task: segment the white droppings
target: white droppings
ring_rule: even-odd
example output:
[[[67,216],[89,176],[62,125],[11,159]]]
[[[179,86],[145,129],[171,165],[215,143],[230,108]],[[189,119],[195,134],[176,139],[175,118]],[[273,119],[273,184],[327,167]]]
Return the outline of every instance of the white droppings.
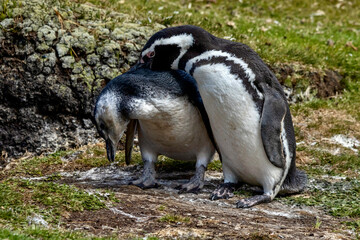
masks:
[[[48,227],[48,225],[47,221],[44,220],[42,216],[38,214],[34,214],[33,216],[28,216],[27,219],[29,225],[41,225],[45,227]]]
[[[146,217],[138,217],[131,214],[125,212],[117,208],[113,207],[109,208],[109,210],[113,212],[115,214],[119,214],[136,220],[136,222],[144,222],[148,220],[150,218]]]
[[[348,148],[357,153],[359,151],[356,148],[360,147],[360,141],[355,138],[348,137],[342,134],[339,134],[334,136],[329,140],[333,143],[342,145],[343,147]]]

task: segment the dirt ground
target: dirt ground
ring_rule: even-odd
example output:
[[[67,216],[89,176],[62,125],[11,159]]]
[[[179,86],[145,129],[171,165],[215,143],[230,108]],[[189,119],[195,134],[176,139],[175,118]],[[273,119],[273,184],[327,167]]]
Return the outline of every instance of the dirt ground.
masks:
[[[99,210],[69,213],[63,213],[63,227],[78,230],[87,231],[97,235],[110,235],[114,234],[121,239],[127,238],[150,237],[158,237],[162,239],[292,239],[349,239],[353,238],[351,233],[343,229],[339,223],[340,219],[335,219],[319,209],[311,207],[302,207],[285,205],[277,198],[271,203],[259,205],[249,209],[235,209],[235,202],[242,197],[238,195],[231,199],[227,200],[209,201],[210,192],[221,182],[221,173],[212,171],[206,172],[206,182],[203,190],[198,194],[178,194],[174,187],[186,181],[192,173],[187,172],[177,173],[159,173],[158,177],[161,188],[143,190],[135,186],[127,185],[129,181],[137,178],[141,171],[141,167],[127,167],[120,169],[114,165],[106,167],[91,169],[85,172],[79,172],[63,173],[62,182],[73,184],[90,192],[96,192],[102,189],[110,189],[115,192],[115,196],[120,202],[109,205],[106,209]]]

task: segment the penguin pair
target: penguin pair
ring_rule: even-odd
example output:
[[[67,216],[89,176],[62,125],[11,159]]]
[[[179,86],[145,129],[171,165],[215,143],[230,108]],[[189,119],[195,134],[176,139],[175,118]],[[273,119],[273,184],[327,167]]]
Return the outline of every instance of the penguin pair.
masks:
[[[195,26],[187,25],[163,29],[152,36],[143,48],[139,61],[152,70],[184,70],[194,77],[210,121],[210,125],[222,160],[224,182],[211,194],[211,199],[228,198],[233,195],[234,188],[237,184],[244,183],[262,187],[263,193],[237,202],[237,207],[242,208],[250,207],[262,203],[272,201],[279,192],[290,193],[297,193],[304,189],[308,178],[305,173],[297,169],[295,164],[296,154],[296,146],[295,137],[291,115],[283,90],[276,77],[252,48],[244,44],[215,37],[203,29]]]
[[[138,132],[139,145],[144,165],[142,177],[131,183],[142,188],[149,188],[157,186],[155,169],[154,165],[159,155],[163,155],[178,160],[196,160],[196,172],[189,182],[179,187],[181,192],[197,192],[204,184],[204,174],[208,164],[212,160],[215,150],[209,120],[194,80],[191,76],[182,71],[163,71],[155,72],[138,64],[129,71],[111,80],[101,92],[96,103],[94,113],[95,121],[98,132],[106,141],[107,156],[110,161],[114,161],[117,145],[126,129],[125,155],[126,163],[130,163],[131,154],[135,132]]]

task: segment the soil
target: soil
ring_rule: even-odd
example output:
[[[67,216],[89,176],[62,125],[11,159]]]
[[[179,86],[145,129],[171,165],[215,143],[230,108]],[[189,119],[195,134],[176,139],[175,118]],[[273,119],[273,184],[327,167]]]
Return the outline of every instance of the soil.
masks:
[[[193,172],[158,173],[158,177],[161,188],[143,190],[135,186],[126,184],[130,181],[137,178],[141,169],[137,167],[127,167],[119,169],[113,165],[83,172],[65,173],[62,181],[85,189],[90,192],[108,189],[114,191],[119,203],[112,203],[104,210],[64,213],[62,226],[69,229],[86,231],[98,235],[115,235],[121,239],[127,238],[156,236],[162,239],[286,239],[348,239],[352,238],[351,233],[343,229],[339,222],[339,218],[335,219],[319,209],[312,207],[291,206],[284,204],[277,198],[271,203],[259,205],[249,209],[237,209],[235,205],[236,201],[243,197],[238,195],[231,199],[214,201],[209,200],[210,193],[221,181],[221,173],[213,171],[207,171],[205,186],[199,194],[178,194],[174,187],[186,182]],[[163,216],[177,216],[177,219],[172,218],[167,219]]]

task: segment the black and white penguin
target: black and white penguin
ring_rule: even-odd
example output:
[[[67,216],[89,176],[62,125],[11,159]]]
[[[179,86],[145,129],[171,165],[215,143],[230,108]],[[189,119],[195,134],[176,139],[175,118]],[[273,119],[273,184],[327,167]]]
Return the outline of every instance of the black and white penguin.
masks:
[[[237,202],[237,207],[241,208],[250,207],[263,202],[270,202],[281,191],[285,193],[294,193],[302,191],[306,185],[307,177],[305,173],[297,169],[295,165],[295,154],[296,144],[291,115],[283,90],[277,79],[258,55],[247,45],[215,37],[203,29],[195,26],[187,25],[163,29],[152,36],[143,48],[139,61],[145,64],[153,70],[179,69],[184,70],[195,78],[210,121],[211,128],[222,159],[224,183],[212,193],[211,199],[228,198],[232,196],[235,184],[246,183],[263,187],[263,194],[244,199]]]
[[[97,100],[94,112],[95,121],[99,133],[106,141],[107,156],[110,161],[114,161],[117,144],[126,129],[125,157],[126,162],[130,164],[131,151],[136,128],[138,132],[139,145],[144,165],[142,177],[131,184],[144,188],[157,187],[155,168],[154,164],[160,154],[178,160],[196,160],[196,172],[189,182],[179,187],[181,192],[195,192],[204,186],[204,174],[208,164],[212,160],[215,150],[213,143],[213,138],[208,118],[194,79],[188,74],[183,71],[169,71],[155,72],[143,67],[138,64],[129,71],[111,80],[102,91]]]

